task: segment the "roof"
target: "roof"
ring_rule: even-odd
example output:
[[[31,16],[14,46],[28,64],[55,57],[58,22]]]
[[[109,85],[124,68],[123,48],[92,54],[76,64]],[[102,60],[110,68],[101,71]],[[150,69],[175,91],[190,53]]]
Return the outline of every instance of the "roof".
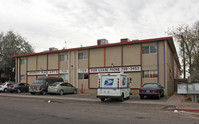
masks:
[[[42,52],[27,54],[16,55],[12,57],[23,57],[30,56],[41,55],[45,54],[58,53],[70,51],[79,50],[91,49],[98,48],[109,47],[113,46],[126,45],[131,44],[142,43],[147,42],[160,41],[164,40],[168,41],[168,43],[174,55],[176,61],[180,69],[180,66],[179,59],[178,59],[176,50],[175,46],[173,42],[173,38],[171,37],[162,37],[160,38],[156,38],[148,39],[140,40],[125,42],[113,43],[109,44],[97,45],[92,46],[80,47],[76,48],[66,49],[51,51]]]

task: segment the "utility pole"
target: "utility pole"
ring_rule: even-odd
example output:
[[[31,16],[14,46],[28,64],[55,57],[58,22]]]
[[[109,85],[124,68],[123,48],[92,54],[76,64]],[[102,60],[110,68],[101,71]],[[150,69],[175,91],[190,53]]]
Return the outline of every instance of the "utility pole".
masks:
[[[185,58],[185,54],[184,41],[183,42],[183,69],[184,79],[186,79],[186,71]]]

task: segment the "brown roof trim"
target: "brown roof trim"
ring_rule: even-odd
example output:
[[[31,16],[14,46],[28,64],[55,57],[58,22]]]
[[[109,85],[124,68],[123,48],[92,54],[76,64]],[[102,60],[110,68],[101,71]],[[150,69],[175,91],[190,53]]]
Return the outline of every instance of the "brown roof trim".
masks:
[[[15,57],[21,57],[30,56],[39,55],[46,54],[57,53],[69,51],[79,50],[90,49],[97,48],[108,47],[112,46],[125,45],[137,43],[148,42],[154,41],[165,40],[172,40],[172,37],[163,37],[159,38],[155,38],[151,39],[140,40],[127,42],[117,43],[108,44],[100,45],[91,46],[83,47],[75,48],[67,49],[52,51],[40,52],[38,53],[24,54],[12,56]]]

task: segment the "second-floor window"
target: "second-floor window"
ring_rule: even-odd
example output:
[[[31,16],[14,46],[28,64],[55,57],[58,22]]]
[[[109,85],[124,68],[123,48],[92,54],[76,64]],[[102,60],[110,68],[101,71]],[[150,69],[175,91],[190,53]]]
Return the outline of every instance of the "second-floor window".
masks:
[[[21,64],[26,64],[26,63],[25,59],[21,59]]]
[[[82,53],[78,53],[78,59],[88,59],[88,52],[84,52]]]
[[[143,46],[142,49],[142,54],[146,54],[157,53],[157,46]]]
[[[68,57],[65,53],[64,55],[60,55],[60,61],[67,61],[68,59]]]

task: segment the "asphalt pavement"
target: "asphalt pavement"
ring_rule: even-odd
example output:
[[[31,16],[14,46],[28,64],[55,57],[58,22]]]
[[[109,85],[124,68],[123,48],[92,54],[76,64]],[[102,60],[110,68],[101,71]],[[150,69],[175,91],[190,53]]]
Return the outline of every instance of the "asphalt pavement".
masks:
[[[37,123],[38,124],[68,124],[113,124],[138,124],[143,123],[152,124],[156,123],[167,124],[195,124],[199,123],[197,118],[190,116],[177,114],[172,111],[168,111],[165,107],[166,104],[160,104],[169,100],[170,97],[161,98],[160,100],[156,99],[148,99],[140,100],[138,96],[133,96],[129,99],[124,101],[122,103],[116,100],[109,100],[105,102],[102,102],[98,99],[97,99],[95,94],[79,94],[75,95],[73,94],[69,94],[61,96],[57,95],[31,95],[27,93],[18,94],[4,93],[0,93],[0,122],[3,124],[23,124],[28,123],[33,124]],[[154,103],[156,102],[160,103],[159,105]],[[145,102],[144,104],[141,102]]]

